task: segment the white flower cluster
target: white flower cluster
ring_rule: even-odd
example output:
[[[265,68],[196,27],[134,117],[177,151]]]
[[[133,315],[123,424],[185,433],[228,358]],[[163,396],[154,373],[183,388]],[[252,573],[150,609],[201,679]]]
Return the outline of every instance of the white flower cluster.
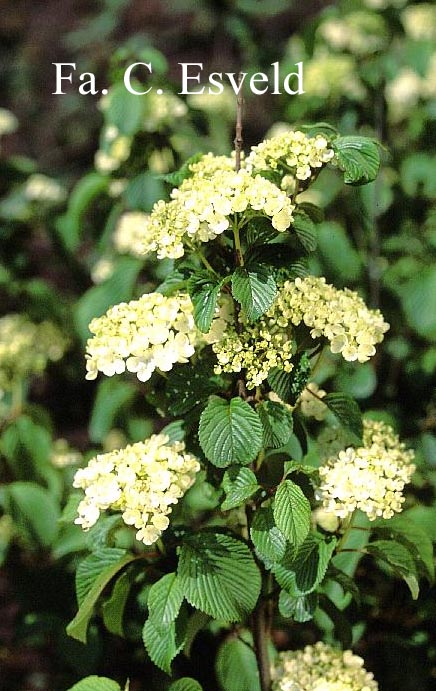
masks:
[[[37,324],[30,321],[26,315],[13,313],[0,318],[0,390],[9,391],[15,382],[32,375],[42,373],[47,365],[48,361],[58,361],[64,353],[68,342],[55,325],[47,321]]]
[[[86,354],[87,379],[95,379],[99,371],[109,377],[127,371],[135,373],[138,379],[143,382],[149,380],[153,372],[157,369],[163,372],[170,371],[175,363],[186,363],[195,351],[195,346],[200,337],[193,320],[193,307],[188,294],[179,293],[169,298],[157,292],[145,294],[137,300],[113,306],[102,316],[92,320],[88,329],[95,335],[88,340]]]
[[[293,281],[286,281],[279,292],[275,305],[275,310],[286,325],[288,321],[297,326],[302,322],[311,329],[310,333],[313,339],[324,337],[329,340],[332,353],[340,353],[346,361],[365,362],[376,353],[375,345],[383,340],[384,334],[389,328],[380,311],[368,309],[363,300],[357,293],[348,289],[341,290],[327,283],[323,277],[308,276],[304,278],[297,278]]]
[[[302,131],[289,131],[270,139],[268,139],[253,147],[251,152],[246,161],[247,168],[257,171],[262,171],[270,169],[292,174],[298,180],[308,180],[316,170],[323,166],[334,158],[334,151],[330,147],[324,136],[318,134],[314,137],[307,137]]]
[[[164,127],[169,125],[174,126],[174,120],[185,116],[188,111],[186,104],[174,94],[168,92],[160,94],[152,90],[145,100],[146,109],[143,123],[143,127],[146,132],[160,132]]]
[[[405,32],[407,36],[414,40],[436,41],[436,8],[434,4],[428,3],[420,3],[406,7],[401,14],[401,21],[404,27]]]
[[[388,114],[390,121],[394,123],[399,122],[407,117],[410,112],[418,103],[422,99],[430,99],[436,97],[436,53],[433,53],[429,58],[425,74],[422,76],[409,66],[406,66],[400,69],[393,80],[388,83],[385,88],[385,95],[388,106]]]
[[[186,452],[184,442],[170,442],[165,434],[154,435],[142,442],[138,442],[121,449],[98,455],[89,461],[87,467],[78,470],[75,475],[73,486],[84,490],[85,496],[78,506],[78,516],[74,521],[86,531],[95,524],[103,510],[121,511],[123,521],[137,529],[136,538],[148,546],[157,541],[169,524],[168,515],[172,512],[172,508],[193,484],[200,465],[196,457]]]
[[[280,652],[272,672],[273,682],[271,691],[378,691],[378,685],[372,674],[364,669],[364,660],[349,650],[342,651],[318,641],[315,645],[308,645],[302,650]]]
[[[376,14],[365,11],[355,11],[348,14],[344,18],[337,17],[326,20],[322,23],[318,29],[318,33],[331,48],[338,50],[346,50],[357,55],[367,55],[381,49],[385,46],[387,35],[386,25],[382,17]]]
[[[132,254],[133,256],[144,257],[144,238],[149,221],[150,215],[146,213],[138,211],[130,211],[122,214],[118,221],[112,238],[115,249],[120,253]]]
[[[6,134],[9,134],[15,131],[18,127],[18,121],[16,117],[13,113],[6,109],[0,107],[0,137]]]
[[[328,409],[325,403],[323,403],[321,399],[326,396],[326,391],[320,389],[315,382],[309,382],[300,395],[299,399],[299,403],[302,414],[307,417],[312,417],[317,420],[320,421],[324,420]]]
[[[127,160],[130,154],[132,138],[128,136],[120,134],[118,128],[113,125],[108,125],[102,131],[102,136],[100,148],[95,155],[94,163],[97,170],[102,173],[106,174],[118,169],[123,162]]]
[[[316,492],[317,498],[322,501],[323,508],[343,519],[358,509],[366,513],[370,521],[380,517],[386,519],[391,518],[395,512],[401,512],[404,501],[403,488],[410,480],[415,468],[412,462],[414,457],[413,451],[407,449],[387,423],[364,420],[364,446],[356,448],[348,447],[336,456],[329,459],[326,464],[319,469],[320,485]]]
[[[63,201],[66,197],[66,190],[55,180],[43,174],[32,174],[27,180],[24,189],[24,194],[29,201],[59,203]]]
[[[367,91],[357,73],[357,65],[354,56],[343,54],[333,55],[325,49],[316,52],[312,58],[305,63],[304,80],[305,90],[308,95],[326,99],[339,99],[344,96],[355,101],[362,101]]]
[[[66,439],[60,438],[54,441],[50,458],[52,465],[58,468],[64,468],[72,465],[76,465],[80,463],[82,459],[82,455],[78,450],[71,448]]]

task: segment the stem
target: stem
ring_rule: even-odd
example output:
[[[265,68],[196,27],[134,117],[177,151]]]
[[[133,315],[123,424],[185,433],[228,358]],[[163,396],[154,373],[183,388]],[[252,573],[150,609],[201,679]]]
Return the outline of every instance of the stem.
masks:
[[[203,264],[209,271],[215,275],[217,275],[217,273],[203,254],[200,249],[197,248],[196,251],[198,256]]]
[[[239,91],[237,97],[236,123],[234,144],[235,148],[235,165],[237,173],[241,167],[241,157],[243,141],[242,134],[242,121],[244,100],[241,91],[242,79],[243,79],[241,71],[238,76],[238,83]]]
[[[271,683],[271,675],[268,646],[269,639],[268,612],[269,603],[260,599],[252,618],[252,623],[254,646],[259,672],[261,691],[270,691]]]

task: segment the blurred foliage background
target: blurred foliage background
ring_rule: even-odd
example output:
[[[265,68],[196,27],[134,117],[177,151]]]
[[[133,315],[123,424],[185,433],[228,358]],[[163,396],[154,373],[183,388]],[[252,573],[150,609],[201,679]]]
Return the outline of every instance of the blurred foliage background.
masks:
[[[37,2],[3,1],[0,24],[0,308],[0,556],[1,562],[0,655],[1,691],[63,691],[86,674],[101,673],[121,681],[131,676],[131,691],[166,687],[167,680],[149,664],[133,623],[123,639],[94,622],[87,647],[66,637],[65,626],[75,613],[74,572],[89,540],[73,522],[68,500],[74,470],[95,452],[139,440],[166,423],[153,418],[151,403],[132,380],[85,382],[83,354],[89,320],[114,303],[135,297],[160,282],[171,268],[169,260],[156,265],[125,254],[117,227],[123,212],[148,212],[158,198],[167,198],[168,188],[159,175],[177,169],[186,157],[199,152],[229,152],[234,134],[234,95],[180,97],[180,62],[203,62],[205,74],[214,71],[272,72],[271,62],[279,61],[283,75],[303,60],[305,96],[246,95],[244,126],[245,145],[256,143],[270,130],[305,122],[327,121],[345,134],[358,132],[379,138],[384,146],[384,166],[377,181],[365,187],[343,189],[334,171],[327,171],[311,195],[326,213],[318,228],[319,253],[311,268],[337,285],[359,289],[371,306],[379,306],[392,326],[378,357],[356,369],[327,356],[318,372],[318,383],[350,393],[362,406],[390,422],[416,451],[419,466],[407,500],[415,519],[436,537],[436,149],[436,6],[404,0],[344,0],[339,3],[241,0],[132,0]],[[436,682],[436,590],[424,585],[421,599],[412,603],[405,585],[377,571],[364,558],[357,573],[364,595],[362,606],[351,613],[355,646],[379,681],[381,691],[433,690]],[[110,92],[105,98],[79,95],[73,88],[64,96],[54,96],[54,62],[77,62],[77,73],[91,71]],[[193,674],[209,689],[219,688],[208,661],[219,640],[219,631],[196,639],[190,660],[180,661],[180,672]],[[153,63],[152,86],[164,89],[164,96],[131,97],[121,84],[124,67],[139,60]],[[282,648],[301,646],[319,638],[314,624],[278,630],[275,643]],[[141,615],[141,600],[128,606]],[[192,496],[203,507],[208,498]]]

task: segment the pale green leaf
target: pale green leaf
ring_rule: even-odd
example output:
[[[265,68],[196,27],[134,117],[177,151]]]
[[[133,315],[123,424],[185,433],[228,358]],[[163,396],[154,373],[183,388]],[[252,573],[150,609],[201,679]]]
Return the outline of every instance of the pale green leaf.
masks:
[[[279,448],[287,443],[293,430],[293,420],[291,411],[285,406],[279,403],[272,401],[263,401],[256,409],[262,423],[264,433],[263,435],[265,447]]]
[[[297,547],[303,543],[307,536],[310,528],[311,514],[311,509],[310,504],[300,487],[290,480],[286,480],[279,485],[276,493],[274,505],[274,517],[276,524],[280,530],[293,547]]]
[[[246,467],[236,466],[231,466],[225,473],[223,479],[222,484],[226,497],[221,506],[222,511],[226,511],[241,505],[249,498],[260,488],[255,475],[252,470]]]
[[[339,137],[332,142],[332,146],[335,152],[337,161],[340,169],[344,172],[344,183],[349,184],[358,185],[370,182],[376,178],[380,165],[380,158],[378,145],[371,139],[365,137],[352,135],[350,136]]]
[[[275,561],[279,561],[283,558],[286,548],[286,539],[275,523],[272,508],[258,508],[254,515],[250,531],[250,535],[257,553],[262,560]]]
[[[281,616],[287,619],[290,618],[299,623],[303,623],[312,620],[318,603],[318,598],[315,593],[294,597],[284,590],[281,590],[279,597],[278,606]]]
[[[260,691],[260,687],[259,674],[255,654],[253,649],[251,636],[242,632],[243,641],[235,636],[227,639],[221,646],[218,652],[215,665],[217,677],[222,691]]]
[[[91,675],[83,679],[67,690],[70,691],[121,691],[121,688],[118,683],[106,677],[100,677],[95,675]]]
[[[149,618],[156,626],[166,626],[172,623],[177,617],[183,601],[183,591],[179,580],[176,573],[169,573],[164,576],[151,587],[148,598]]]
[[[14,482],[4,487],[4,497],[5,509],[11,516],[15,527],[27,542],[30,549],[34,549],[40,547],[47,548],[51,546],[57,537],[59,529],[58,520],[60,516],[60,507],[47,489],[31,482]]]
[[[238,267],[233,274],[232,279],[232,293],[234,298],[240,303],[245,316],[249,322],[255,321],[267,311],[274,301],[277,290],[275,279],[268,267],[261,264],[254,264],[243,267]]]
[[[168,691],[202,691],[202,687],[199,682],[194,679],[190,677],[184,677],[177,680],[170,686]]]

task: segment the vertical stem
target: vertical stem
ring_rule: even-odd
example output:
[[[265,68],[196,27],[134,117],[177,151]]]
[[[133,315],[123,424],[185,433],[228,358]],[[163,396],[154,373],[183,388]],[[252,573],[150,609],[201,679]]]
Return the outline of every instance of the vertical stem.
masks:
[[[241,157],[243,141],[242,134],[242,126],[243,110],[244,100],[241,92],[242,80],[242,74],[240,71],[238,78],[238,83],[239,91],[237,97],[236,123],[234,144],[235,148],[235,163],[236,171],[239,171],[241,167]]]
[[[259,671],[260,685],[261,691],[270,691],[271,683],[271,676],[269,656],[268,646],[269,640],[269,622],[268,609],[269,603],[260,599],[252,618],[252,623],[254,647]]]

